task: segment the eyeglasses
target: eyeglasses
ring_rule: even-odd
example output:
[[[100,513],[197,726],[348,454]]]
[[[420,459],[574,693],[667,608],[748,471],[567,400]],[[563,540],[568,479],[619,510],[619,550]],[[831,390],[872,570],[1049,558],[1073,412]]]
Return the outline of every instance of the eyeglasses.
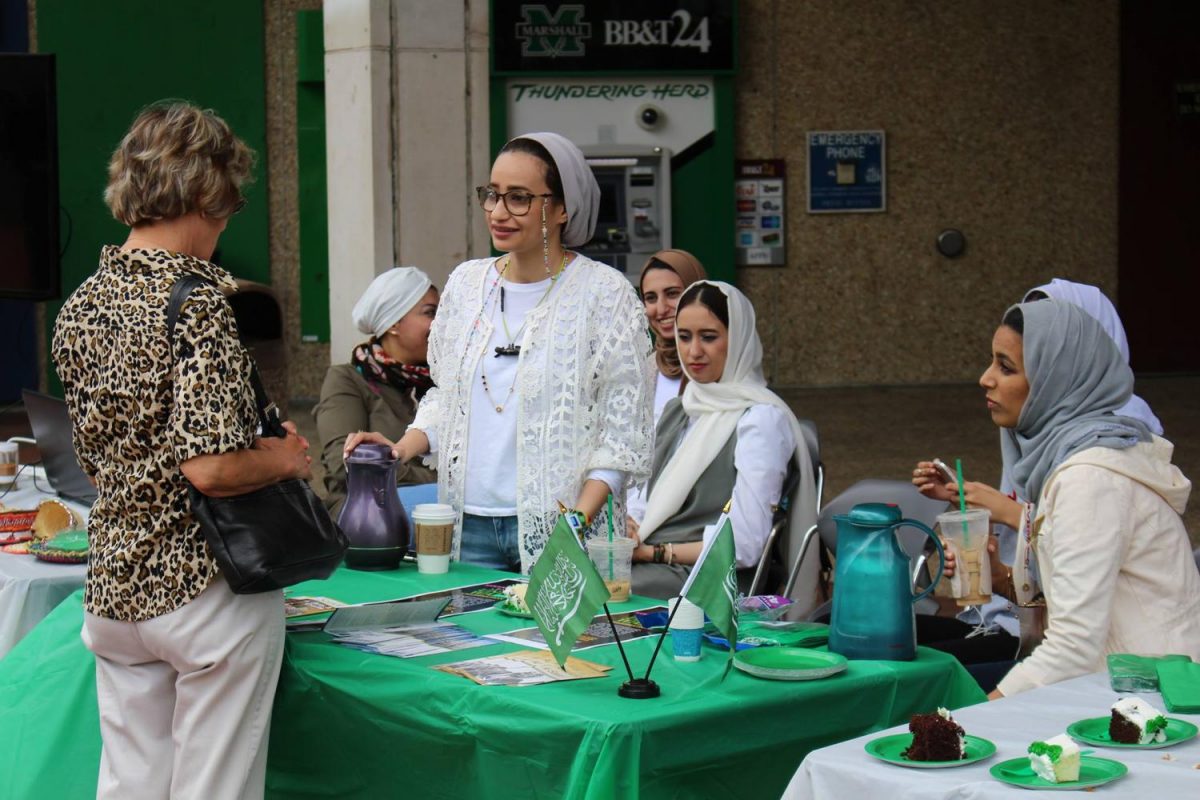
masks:
[[[534,198],[549,198],[555,196],[551,193],[535,194],[520,190],[512,190],[504,193],[500,193],[487,186],[476,187],[476,194],[481,208],[487,212],[493,211],[502,200],[506,209],[512,216],[523,216],[529,212]]]

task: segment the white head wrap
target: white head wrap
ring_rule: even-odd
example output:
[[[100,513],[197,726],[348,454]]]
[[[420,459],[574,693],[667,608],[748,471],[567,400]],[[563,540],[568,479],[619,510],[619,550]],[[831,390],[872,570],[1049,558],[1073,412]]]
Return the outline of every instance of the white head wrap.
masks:
[[[380,339],[387,331],[416,305],[432,285],[430,278],[417,267],[395,267],[376,276],[356,303],[352,312],[352,319],[359,331]]]
[[[1124,449],[1152,439],[1151,432],[1142,420],[1119,415],[1119,410],[1130,400],[1135,377],[1115,343],[1102,325],[1082,308],[1070,302],[1053,298],[1014,306],[1023,315],[1022,351],[1029,392],[1014,428],[1001,428],[1002,459],[1019,497],[1038,503],[1046,478],[1072,454],[1091,447]]]
[[[738,422],[747,409],[757,404],[769,404],[783,411],[791,427],[796,447],[793,457],[799,470],[799,482],[790,504],[790,532],[798,537],[816,521],[815,478],[804,435],[795,416],[787,404],[768,388],[762,369],[762,345],[757,333],[755,312],[748,298],[732,285],[718,281],[704,280],[691,285],[706,284],[717,287],[726,297],[729,317],[727,354],[723,372],[719,380],[709,383],[689,382],[682,396],[682,404],[691,422],[682,442],[668,460],[655,480],[638,534],[643,541],[679,510],[700,477],[736,430]]]
[[[576,247],[584,244],[592,238],[597,220],[600,198],[600,188],[593,172],[579,148],[565,137],[553,132],[536,132],[523,134],[513,138],[532,140],[542,145],[552,157],[563,186],[564,198],[568,219],[563,231],[563,245],[569,247]]]
[[[1039,291],[1053,299],[1068,302],[1082,309],[1100,324],[1116,345],[1125,363],[1129,364],[1130,352],[1123,324],[1112,302],[1096,286],[1055,278],[1048,284],[1036,287],[1027,292],[1024,299],[1028,303],[1029,295]],[[1163,432],[1162,424],[1144,399],[1134,393],[1127,403],[1116,411],[1116,415],[1136,418],[1146,424],[1153,433],[1161,436]]]

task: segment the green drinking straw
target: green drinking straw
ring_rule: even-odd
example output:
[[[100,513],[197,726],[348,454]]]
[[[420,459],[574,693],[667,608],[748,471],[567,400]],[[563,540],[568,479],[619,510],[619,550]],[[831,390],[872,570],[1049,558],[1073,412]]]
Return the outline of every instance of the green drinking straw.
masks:
[[[960,512],[962,516],[962,523],[964,539],[964,547],[970,548],[968,523],[965,516],[967,512],[963,484],[963,473],[961,459],[956,459],[956,473]]]
[[[608,540],[610,544],[608,556],[609,568],[609,577],[611,581],[614,577],[614,566],[612,548],[611,544],[614,540],[614,505],[613,496],[610,492],[607,499],[608,518],[607,525]]]

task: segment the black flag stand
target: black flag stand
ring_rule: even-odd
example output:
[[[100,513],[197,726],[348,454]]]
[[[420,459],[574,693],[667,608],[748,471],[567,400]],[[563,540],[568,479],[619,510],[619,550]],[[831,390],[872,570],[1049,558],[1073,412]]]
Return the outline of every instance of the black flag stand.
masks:
[[[631,699],[649,699],[659,697],[661,693],[658,685],[653,681],[649,679],[649,670],[644,678],[635,678],[633,674],[615,625],[606,602],[603,608],[611,627],[629,678],[618,689],[619,696]],[[661,638],[659,644],[661,647]]]

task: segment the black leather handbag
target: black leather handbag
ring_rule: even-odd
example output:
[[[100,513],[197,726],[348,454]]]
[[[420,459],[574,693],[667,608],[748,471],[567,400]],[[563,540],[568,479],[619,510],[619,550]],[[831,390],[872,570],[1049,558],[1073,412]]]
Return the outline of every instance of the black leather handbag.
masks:
[[[189,484],[189,493],[193,514],[199,522],[215,559],[233,593],[249,594],[279,589],[305,580],[326,578],[337,568],[348,546],[348,540],[305,480],[290,479],[244,494],[226,497],[213,497],[205,495]],[[276,407],[267,397],[256,367],[251,365],[251,379],[261,426],[261,436],[287,436]],[[173,339],[173,331],[183,302],[195,286],[208,282],[194,274],[178,279],[172,287],[167,316],[168,340]]]

